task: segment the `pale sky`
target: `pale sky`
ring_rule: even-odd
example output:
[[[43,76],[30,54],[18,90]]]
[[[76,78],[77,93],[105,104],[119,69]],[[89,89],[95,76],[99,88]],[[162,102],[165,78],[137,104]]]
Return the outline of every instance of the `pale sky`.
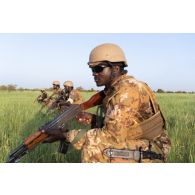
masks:
[[[89,54],[92,49],[96,46],[103,43],[114,43],[119,45],[125,52],[129,67],[127,68],[128,74],[132,75],[139,80],[146,82],[154,90],[160,89],[176,91],[178,90],[195,91],[195,34],[152,34],[114,33],[60,33],[54,34],[50,33],[42,34],[4,34],[0,33],[0,85],[15,84],[19,87],[30,88],[46,88],[51,87],[52,80],[58,80],[62,83],[67,80],[72,80],[76,87],[81,86],[87,89],[94,88],[98,89],[95,84],[90,70],[87,65]]]

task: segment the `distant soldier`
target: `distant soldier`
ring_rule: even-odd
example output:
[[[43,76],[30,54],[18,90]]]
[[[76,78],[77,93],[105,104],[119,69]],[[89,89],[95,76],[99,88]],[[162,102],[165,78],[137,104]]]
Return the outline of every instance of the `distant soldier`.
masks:
[[[59,97],[61,95],[60,82],[56,80],[57,81],[53,81],[52,85],[53,83],[53,92],[49,97],[47,100],[47,103],[46,104],[49,109],[53,109],[54,107],[54,103]]]
[[[60,82],[58,81],[53,81],[52,85],[53,83],[53,91],[52,95],[48,98],[51,99],[53,99],[51,100],[55,99],[60,95],[61,91],[60,86]]]
[[[74,89],[73,82],[71,81],[65,81],[64,84],[64,89],[62,89],[66,92],[66,96],[64,97],[66,97],[68,102],[75,104],[81,104],[83,102],[83,98],[81,94],[80,95],[79,91]]]
[[[48,95],[46,91],[44,90],[46,89],[41,89],[41,91],[40,89],[41,93],[36,99],[37,102],[40,103],[45,103],[47,100]]]
[[[79,91],[74,89],[73,82],[71,81],[65,81],[63,85],[64,85],[64,89],[61,92],[61,96],[59,97],[59,101],[58,103],[60,104],[58,104],[61,110],[62,108],[62,107],[67,105],[68,104],[79,104],[83,103],[84,100],[82,96],[79,92]]]

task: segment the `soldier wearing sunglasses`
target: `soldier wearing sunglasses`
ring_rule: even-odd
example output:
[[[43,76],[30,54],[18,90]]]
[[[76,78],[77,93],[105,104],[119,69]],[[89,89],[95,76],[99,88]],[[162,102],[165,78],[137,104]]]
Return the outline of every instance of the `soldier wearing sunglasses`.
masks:
[[[137,80],[132,76],[127,75],[127,71],[124,69],[128,66],[126,58],[124,53],[120,47],[114,44],[103,44],[96,47],[91,51],[88,64],[97,86],[105,86],[104,90],[105,96],[102,104],[104,115],[102,126],[95,127],[88,131],[80,130],[73,130],[67,133],[59,133],[58,138],[62,138],[64,137],[77,149],[82,151],[81,161],[84,162],[165,162],[171,146],[171,143],[166,131],[165,122],[159,106],[151,89],[143,82]],[[81,121],[90,123],[93,116],[84,113],[77,117]]]

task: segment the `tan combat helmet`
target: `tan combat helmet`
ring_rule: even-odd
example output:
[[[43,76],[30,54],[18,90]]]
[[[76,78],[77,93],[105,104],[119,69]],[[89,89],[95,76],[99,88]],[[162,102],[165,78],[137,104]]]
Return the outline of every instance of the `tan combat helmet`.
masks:
[[[60,82],[56,80],[57,81],[53,81],[52,84],[55,85],[59,85],[60,87]]]
[[[105,43],[98,46],[93,49],[90,54],[89,59],[88,65],[91,67],[95,66],[99,63],[96,62],[106,61],[113,62],[124,62],[124,66],[127,67],[127,61],[124,53],[122,49],[117,45],[109,43]]]
[[[65,81],[63,85],[66,86],[73,87],[73,82],[71,81]]]

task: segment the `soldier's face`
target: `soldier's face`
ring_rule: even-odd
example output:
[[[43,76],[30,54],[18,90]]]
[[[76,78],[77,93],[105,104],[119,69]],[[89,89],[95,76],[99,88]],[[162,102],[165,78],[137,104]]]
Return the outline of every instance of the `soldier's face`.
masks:
[[[53,89],[56,89],[57,87],[54,83],[53,85]]]
[[[109,84],[111,79],[111,72],[112,72],[110,67],[103,64],[100,64],[96,66],[91,68],[92,70],[92,71],[94,78],[95,81],[97,86],[104,86]]]
[[[58,85],[53,84],[53,89],[59,89],[61,87]]]
[[[72,87],[68,86],[65,85],[64,88],[67,92],[70,92],[72,89]]]

